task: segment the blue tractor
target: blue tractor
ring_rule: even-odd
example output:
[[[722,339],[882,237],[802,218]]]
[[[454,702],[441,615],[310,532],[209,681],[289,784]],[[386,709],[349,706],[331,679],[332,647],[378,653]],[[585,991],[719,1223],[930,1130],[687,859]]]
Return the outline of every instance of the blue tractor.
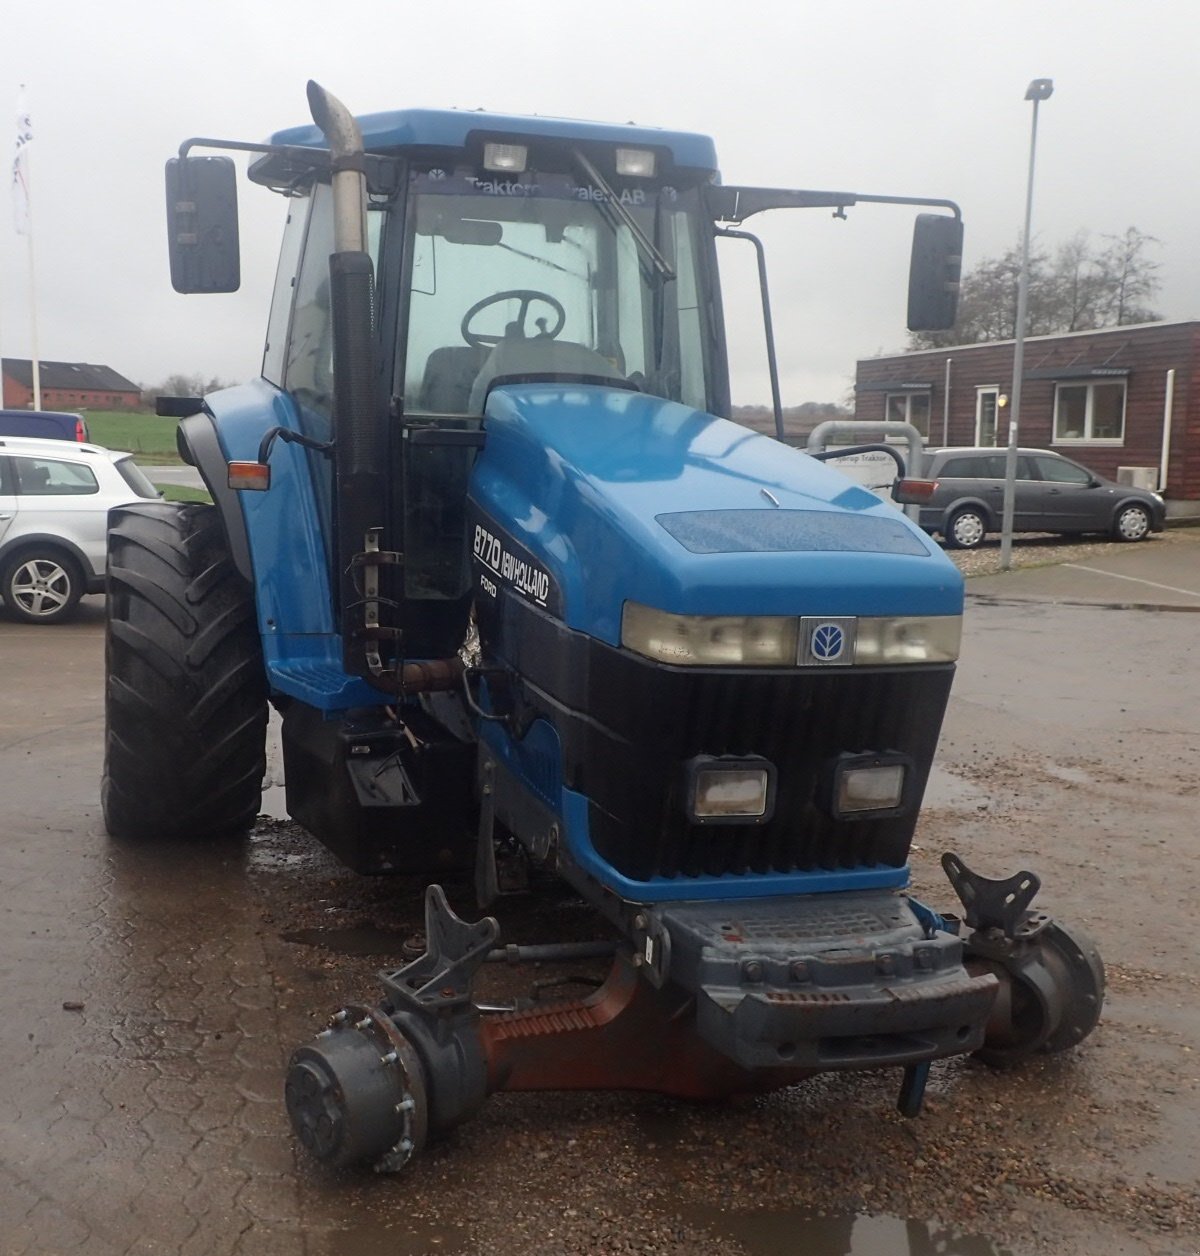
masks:
[[[204,475],[214,505],[143,504],[114,511],[110,539],[104,815],[113,835],[196,837],[250,827],[259,808],[269,704],[280,712],[288,813],[358,872],[425,875],[425,953],[383,978],[378,1005],[344,1007],[288,1067],[285,1101],[299,1139],[322,1162],[397,1168],[501,1089],[636,1088],[700,1097],[779,1087],[820,1071],[897,1067],[902,1111],[916,1113],[931,1060],[972,1052],[997,1065],[1078,1044],[1098,1021],[1105,977],[1093,943],[1029,906],[1039,882],[1031,872],[993,882],[944,857],[965,918],[940,914],[908,895],[908,854],[959,651],[963,594],[958,572],[905,515],[813,457],[733,423],[714,240],[733,236],[757,247],[769,346],[771,337],[761,246],[740,224],[762,210],[888,202],[917,205],[908,324],[942,328],[953,323],[963,230],[951,201],[722,186],[711,140],[694,134],[472,112],[409,110],[357,118],[311,83],[312,125],[278,133],[267,145],[190,139],[166,170],[172,277],[178,291],[231,292],[240,282],[233,161],[197,148],[251,151],[250,179],[285,196],[289,210],[260,379],[201,399],[162,399],[159,411],[179,418],[180,453]],[[608,940],[500,948],[496,919],[462,920],[436,881],[472,878],[481,907],[499,895],[498,861],[541,884],[564,882],[592,906]],[[473,998],[474,976],[490,957],[559,959],[610,954],[609,978],[583,999],[488,1009]]]

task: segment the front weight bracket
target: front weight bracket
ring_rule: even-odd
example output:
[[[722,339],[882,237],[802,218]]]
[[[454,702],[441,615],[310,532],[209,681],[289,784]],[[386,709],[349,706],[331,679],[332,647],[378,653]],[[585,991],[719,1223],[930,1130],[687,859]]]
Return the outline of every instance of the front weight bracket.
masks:
[[[965,909],[965,923],[979,934],[1005,938],[1011,942],[1030,940],[1051,922],[1051,917],[1045,913],[1029,911],[1029,907],[1041,886],[1040,878],[1034,872],[1022,871],[1002,880],[986,878],[968,868],[959,856],[950,851],[942,855],[941,865]]]

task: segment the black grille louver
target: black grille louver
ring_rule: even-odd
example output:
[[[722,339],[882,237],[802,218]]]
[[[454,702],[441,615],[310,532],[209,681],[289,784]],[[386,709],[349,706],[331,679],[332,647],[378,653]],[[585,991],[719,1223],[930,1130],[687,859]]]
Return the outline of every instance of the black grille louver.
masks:
[[[923,790],[935,750],[953,676],[953,664],[883,668],[840,667],[734,671],[663,666],[579,634],[515,598],[502,599],[499,632],[506,661],[520,679],[526,716],[545,718],[555,727],[562,746],[564,785],[590,799],[590,837],[599,855],[620,873],[633,879],[835,871],[878,865],[900,867],[906,862]],[[683,796],[686,763],[697,755],[763,756],[777,767],[776,806],[771,820],[761,825],[698,825],[688,822]],[[898,752],[910,758],[916,778],[909,791],[911,806],[901,815],[859,820],[836,820],[819,803],[821,777],[840,754]]]
[[[629,789],[614,789],[611,778],[602,795],[592,791],[592,840],[603,857],[625,875],[637,878],[739,874],[766,874],[845,869],[877,864],[900,866],[905,862],[916,818],[915,802],[910,814],[869,820],[836,820],[818,804],[822,774],[839,754],[897,751],[910,756],[919,779],[913,797],[919,799],[932,757],[949,689],[951,668],[888,670],[835,669],[770,675],[669,673],[673,693],[668,705],[678,727],[673,747],[636,742],[627,763]],[[766,824],[703,826],[690,823],[683,807],[681,765],[695,754],[761,755],[777,765],[778,781],[775,814]]]

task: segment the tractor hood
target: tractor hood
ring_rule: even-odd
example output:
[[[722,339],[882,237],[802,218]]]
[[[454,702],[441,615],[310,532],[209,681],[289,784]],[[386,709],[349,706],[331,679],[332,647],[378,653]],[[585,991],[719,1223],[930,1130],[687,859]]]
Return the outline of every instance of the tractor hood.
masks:
[[[821,462],[742,426],[658,397],[600,386],[553,384],[502,385],[491,392],[486,409],[487,442],[473,472],[471,496],[476,519],[475,552],[485,591],[498,580],[560,616],[567,625],[613,645],[619,643],[622,606],[627,599],[678,614],[867,615],[960,614],[963,580],[938,546],[896,509]]]

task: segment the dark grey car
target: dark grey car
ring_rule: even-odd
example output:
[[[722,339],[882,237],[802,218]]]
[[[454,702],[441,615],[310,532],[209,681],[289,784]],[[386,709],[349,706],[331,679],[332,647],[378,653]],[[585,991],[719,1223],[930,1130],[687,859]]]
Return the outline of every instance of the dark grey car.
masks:
[[[1018,451],[1014,507],[1014,532],[1103,533],[1123,541],[1138,541],[1163,528],[1165,515],[1164,500],[1156,493],[1113,482],[1056,453],[1047,450],[1023,449]],[[927,531],[939,533],[951,548],[973,548],[982,543],[988,533],[1001,530],[1006,450],[993,448],[946,448],[926,451],[923,477],[938,481],[931,500],[921,506],[919,522]]]

